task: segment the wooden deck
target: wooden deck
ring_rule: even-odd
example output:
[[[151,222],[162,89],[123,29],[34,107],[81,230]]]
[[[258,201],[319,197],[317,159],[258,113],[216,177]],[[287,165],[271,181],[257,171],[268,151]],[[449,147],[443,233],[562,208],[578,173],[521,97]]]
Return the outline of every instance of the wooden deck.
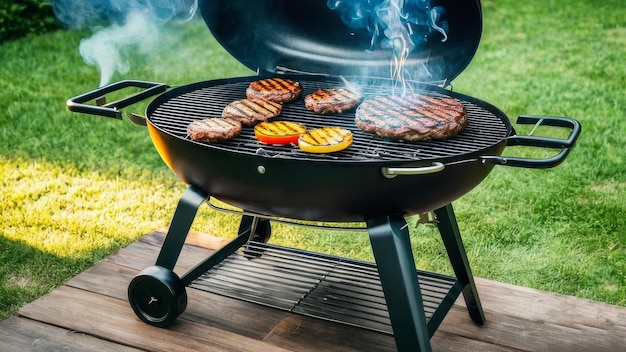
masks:
[[[17,315],[0,322],[0,351],[135,351],[139,350],[160,351],[394,351],[395,344],[392,336],[367,330],[298,315],[188,288],[189,303],[186,310],[169,329],[155,328],[142,323],[135,315],[126,300],[128,283],[137,272],[154,263],[164,236],[161,232],[154,232],[107,258],[46,295],[22,308]],[[624,351],[626,344],[626,308],[572,297],[554,294],[477,278],[478,289],[488,322],[481,328],[470,320],[460,297],[431,340],[434,351]],[[181,274],[207,256],[226,240],[200,234],[191,234],[175,270]]]

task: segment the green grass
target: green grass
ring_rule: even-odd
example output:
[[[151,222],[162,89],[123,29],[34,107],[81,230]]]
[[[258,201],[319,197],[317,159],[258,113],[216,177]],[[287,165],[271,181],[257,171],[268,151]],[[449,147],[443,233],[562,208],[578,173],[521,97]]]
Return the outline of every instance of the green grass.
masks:
[[[526,113],[570,116],[582,122],[583,132],[575,148],[565,163],[553,170],[518,170],[497,167],[489,178],[475,190],[458,202],[462,227],[474,224],[464,231],[475,267],[481,266],[478,275],[522,285],[626,305],[626,165],[626,127],[622,121],[626,113],[626,10],[619,1],[552,1],[515,3],[506,1],[484,2],[485,29],[484,38],[475,59],[456,82],[457,90],[469,93],[493,103],[511,116]]]
[[[621,121],[626,115],[626,10],[619,1],[537,1],[483,0],[484,32],[479,49],[470,66],[454,81],[454,90],[480,98],[501,108],[513,121],[518,114],[559,115],[575,118],[583,124],[583,133],[567,160],[555,169],[535,170],[496,166],[488,178],[454,205],[475,276],[626,306],[626,125]],[[96,69],[83,63],[76,47],[89,32],[60,31],[1,44],[0,66],[0,319],[11,315],[22,306],[144,234],[167,225],[185,185],[168,170],[155,151],[146,130],[126,121],[70,113],[64,108],[67,98],[94,89],[100,78]],[[202,80],[253,74],[227,54],[213,39],[200,21],[181,26],[170,26],[161,48],[149,56],[130,55],[131,71],[125,75],[117,74],[113,80],[140,79],[178,85]],[[373,259],[366,233],[360,232],[321,231],[275,225],[272,242],[367,260]],[[417,217],[410,217],[411,233],[418,268],[450,273],[448,262],[436,229],[416,224]],[[207,206],[201,208],[192,229],[232,237],[237,225],[236,216],[212,212]],[[507,155],[544,155],[525,148],[507,148]],[[515,126],[520,134],[530,131],[528,126]],[[144,103],[129,110],[141,113]]]

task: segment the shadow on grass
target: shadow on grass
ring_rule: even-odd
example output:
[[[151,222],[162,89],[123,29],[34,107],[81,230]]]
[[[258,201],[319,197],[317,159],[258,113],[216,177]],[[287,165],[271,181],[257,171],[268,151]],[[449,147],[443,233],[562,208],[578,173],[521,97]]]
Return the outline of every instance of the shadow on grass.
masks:
[[[25,304],[45,294],[56,287],[60,283],[64,282],[94,264],[97,260],[92,253],[87,256],[74,258],[62,258],[19,242],[9,240],[0,235],[0,285],[0,320],[7,318],[15,313]]]

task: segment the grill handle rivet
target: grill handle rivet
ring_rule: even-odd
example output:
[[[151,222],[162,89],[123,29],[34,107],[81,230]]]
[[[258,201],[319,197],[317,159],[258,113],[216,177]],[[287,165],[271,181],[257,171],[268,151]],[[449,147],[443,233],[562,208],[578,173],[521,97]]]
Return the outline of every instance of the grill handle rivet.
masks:
[[[263,165],[259,165],[257,168],[257,172],[262,175],[265,174],[266,170],[266,169]]]

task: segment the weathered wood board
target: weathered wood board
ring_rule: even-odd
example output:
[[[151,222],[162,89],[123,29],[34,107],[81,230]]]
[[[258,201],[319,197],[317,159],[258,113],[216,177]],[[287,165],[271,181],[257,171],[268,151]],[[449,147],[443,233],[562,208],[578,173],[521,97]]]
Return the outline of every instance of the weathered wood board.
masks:
[[[51,350],[84,351],[200,351],[395,351],[393,336],[359,328],[298,315],[189,288],[187,292],[189,299],[187,308],[174,325],[166,329],[155,328],[141,322],[134,314],[127,301],[127,287],[133,276],[156,260],[164,235],[160,232],[154,232],[112,255],[46,295],[22,308],[18,315],[0,322],[0,351],[46,351]],[[488,321],[482,328],[471,321],[460,297],[431,340],[434,351],[621,351],[626,345],[626,308],[477,278],[478,290]],[[228,240],[203,234],[190,234],[175,271],[182,275]]]

